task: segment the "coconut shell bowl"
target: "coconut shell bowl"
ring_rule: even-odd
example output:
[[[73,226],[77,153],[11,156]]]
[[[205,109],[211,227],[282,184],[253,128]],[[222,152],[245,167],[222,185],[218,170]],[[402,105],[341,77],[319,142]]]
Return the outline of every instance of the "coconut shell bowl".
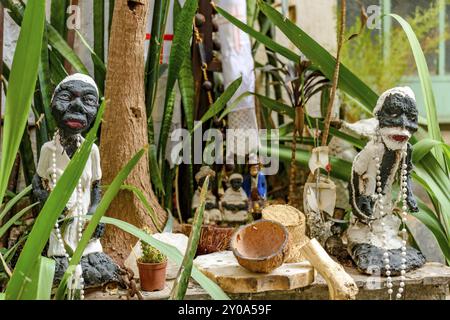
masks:
[[[266,220],[259,220],[241,227],[233,234],[231,241],[231,249],[239,264],[243,267],[250,271],[260,273],[268,273],[282,265],[284,261],[289,255],[289,235],[287,229],[281,224],[277,222]]]

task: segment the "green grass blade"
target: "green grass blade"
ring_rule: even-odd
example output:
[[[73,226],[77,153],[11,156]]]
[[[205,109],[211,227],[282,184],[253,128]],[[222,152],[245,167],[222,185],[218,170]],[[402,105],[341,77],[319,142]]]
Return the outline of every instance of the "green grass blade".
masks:
[[[152,221],[158,232],[162,233],[162,229],[161,226],[160,226],[154,211],[151,206],[149,202],[146,198],[143,192],[143,191],[136,187],[131,185],[122,185],[119,190],[127,190],[133,192],[135,195],[142,203],[146,209],[148,214]]]
[[[178,274],[171,292],[170,297],[171,300],[180,300],[184,299],[187,289],[192,270],[193,260],[196,254],[201,232],[203,222],[203,218],[209,182],[209,176],[207,176],[203,184],[200,195],[200,204],[195,213],[191,233],[189,237],[187,248],[181,267],[178,272]]]
[[[262,0],[257,0],[258,4],[262,12],[271,20],[274,25],[278,27],[297,48],[329,79],[332,79],[337,60],[325,49],[300,28],[288,19],[286,19],[276,10]],[[344,65],[341,62],[340,69],[340,73],[338,83],[338,87],[360,102],[365,112],[370,113],[376,104],[378,95],[354,74]]]
[[[3,209],[0,213],[0,222],[4,217],[12,208],[17,203],[32,190],[32,185],[30,185],[25,188],[19,193],[12,198],[11,200],[6,203]]]
[[[92,216],[88,225],[82,236],[72,257],[69,266],[65,272],[63,277],[58,287],[55,297],[57,299],[63,299],[67,288],[67,282],[71,274],[71,272],[79,262],[85,249],[94,233],[96,228],[100,222],[100,220],[121,188],[124,181],[145,153],[146,149],[141,149],[120,171],[109,186],[95,212]]]
[[[283,103],[279,101],[274,100],[264,96],[263,95],[255,94],[255,95],[259,100],[263,106],[282,115],[286,115],[287,116],[293,120],[295,117],[295,109],[290,106]]]
[[[262,33],[257,31],[251,27],[247,25],[224,10],[220,7],[216,7],[217,12],[237,27],[251,36],[271,50],[279,54],[296,63],[300,62],[300,56],[287,48],[284,47]]]
[[[126,222],[117,219],[106,217],[102,217],[101,222],[113,225],[149,244],[161,251],[164,254],[172,261],[178,265],[182,265],[183,256],[177,248],[163,242],[159,241],[140,229]],[[192,269],[192,278],[199,283],[199,284],[214,300],[229,300],[229,298],[218,285],[207,277],[194,265]]]
[[[23,285],[26,278],[33,272],[33,268],[40,254],[44,248],[49,238],[54,225],[60,215],[73,192],[85,167],[87,161],[99,127],[104,110],[104,102],[99,109],[97,117],[92,129],[89,132],[79,151],[76,152],[61,176],[58,181],[54,189],[50,194],[36,220],[17,262],[15,269],[6,289],[6,298],[10,300],[14,300],[19,298],[18,294]]]
[[[2,150],[2,155],[0,165],[0,205],[3,201],[3,198],[6,190],[8,181],[15,159],[27,122],[35,87],[37,76],[41,49],[45,18],[45,3],[38,0],[30,0],[28,3],[29,9],[25,10],[24,17],[19,37],[14,55],[9,81],[8,92],[6,99],[3,133]]]
[[[219,98],[212,104],[201,118],[199,122],[194,126],[193,132],[197,130],[204,123],[215,116],[219,114],[222,109],[223,109],[233,96],[240,86],[242,81],[242,76],[232,82],[225,90]]]
[[[5,234],[12,225],[26,213],[32,208],[38,204],[39,203],[34,203],[24,208],[17,213],[12,217],[5,223],[0,227],[0,238]]]
[[[50,300],[55,270],[55,260],[46,257],[40,256],[37,261],[29,278],[25,285],[22,289],[19,296],[20,300]]]

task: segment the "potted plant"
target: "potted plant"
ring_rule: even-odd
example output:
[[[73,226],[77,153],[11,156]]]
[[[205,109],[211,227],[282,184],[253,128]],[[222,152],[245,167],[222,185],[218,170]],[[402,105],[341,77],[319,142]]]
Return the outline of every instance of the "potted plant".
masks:
[[[163,290],[165,285],[167,264],[167,257],[163,254],[157,249],[150,245],[142,241],[141,240],[142,255],[137,261],[137,265],[139,270],[140,282],[141,290],[146,291],[156,291]]]

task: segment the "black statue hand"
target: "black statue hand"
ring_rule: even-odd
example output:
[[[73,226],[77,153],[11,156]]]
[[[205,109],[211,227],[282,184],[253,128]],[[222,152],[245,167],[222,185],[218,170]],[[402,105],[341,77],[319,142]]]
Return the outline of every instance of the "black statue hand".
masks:
[[[408,207],[411,212],[419,212],[419,210],[417,202],[412,194],[408,195],[407,199],[406,199]]]
[[[38,202],[40,202],[41,209],[43,207],[49,195],[49,191],[43,186],[43,182],[41,177],[37,174],[33,177],[32,181],[32,185],[33,195]]]
[[[103,223],[99,223],[96,228],[93,235],[92,234],[92,239],[99,239],[104,235],[105,231],[105,224]]]
[[[359,210],[354,210],[353,212],[362,222],[366,222],[369,217],[370,220],[373,215],[373,201],[371,197],[369,196],[361,195],[356,197],[356,204]]]

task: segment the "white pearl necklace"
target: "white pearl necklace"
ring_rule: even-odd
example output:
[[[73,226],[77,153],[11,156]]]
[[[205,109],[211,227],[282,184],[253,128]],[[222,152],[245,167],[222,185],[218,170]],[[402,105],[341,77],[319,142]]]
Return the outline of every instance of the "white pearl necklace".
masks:
[[[402,152],[402,156],[400,174],[400,179],[402,208],[402,244],[401,248],[402,262],[400,269],[400,281],[396,296],[397,299],[401,299],[405,288],[406,260],[406,250],[407,236],[406,224],[408,212],[406,198],[407,200],[407,167],[406,160],[407,156],[406,145]],[[384,208],[383,195],[381,185],[381,173],[380,169],[381,165],[381,161],[379,157],[375,157],[376,165],[376,194],[374,197],[376,200],[378,205],[380,216],[382,217],[387,213],[383,212]],[[386,286],[388,289],[389,299],[392,299],[393,289],[390,267],[389,250],[387,249],[387,245],[385,242],[385,250],[383,254],[383,262],[385,263],[386,275]],[[381,225],[385,225],[383,221]]]
[[[77,231],[78,229],[78,241],[80,241],[82,235],[84,219],[82,219],[83,214],[82,199],[82,190],[81,179],[77,183],[76,204],[74,217],[78,222]],[[72,275],[69,280],[70,286],[69,285],[68,299],[71,300],[75,299],[76,290],[79,290],[81,300],[85,299],[84,298],[84,280],[81,273],[81,275],[77,276]],[[56,185],[57,181],[57,177],[56,154],[57,140],[59,133],[58,131],[54,133],[53,141],[54,145],[54,149],[52,153],[52,172],[51,176],[52,182],[50,185],[50,191],[52,191]],[[64,256],[68,259],[69,263],[71,259],[65,248],[63,239],[58,221],[57,221],[54,226],[57,239],[60,246],[64,252]],[[81,145],[81,137],[78,133],[77,138],[77,149],[79,149]],[[81,270],[81,263],[76,267]]]

